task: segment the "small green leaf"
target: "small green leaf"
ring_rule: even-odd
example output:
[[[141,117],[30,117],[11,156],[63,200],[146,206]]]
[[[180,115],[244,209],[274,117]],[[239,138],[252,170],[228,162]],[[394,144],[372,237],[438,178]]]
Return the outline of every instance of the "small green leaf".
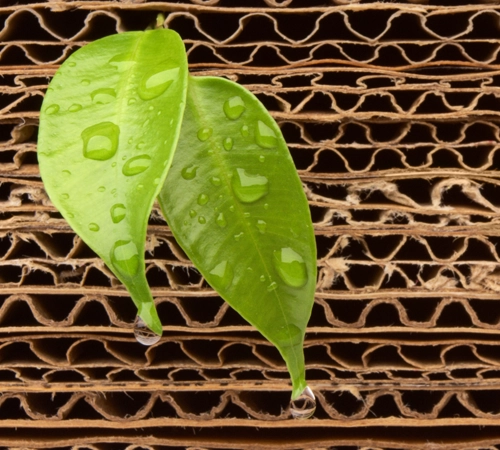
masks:
[[[175,237],[188,256],[213,288],[236,310],[278,348],[286,363],[293,382],[292,399],[297,398],[306,387],[303,348],[304,334],[313,303],[316,280],[316,247],[309,209],[303,189],[285,142],[277,125],[256,97],[240,86],[224,79],[207,77],[190,77],[184,119],[178,146],[171,169],[159,197],[160,204]]]
[[[45,187],[52,201],[72,227],[103,260],[128,289],[139,310],[139,315],[152,330],[161,335],[162,329],[145,276],[144,247],[147,224],[153,203],[167,174],[180,131],[187,86],[187,63],[183,43],[175,31],[159,29],[153,31],[124,33],[100,39],[78,50],[59,69],[49,87],[42,106],[38,147],[39,166]]]

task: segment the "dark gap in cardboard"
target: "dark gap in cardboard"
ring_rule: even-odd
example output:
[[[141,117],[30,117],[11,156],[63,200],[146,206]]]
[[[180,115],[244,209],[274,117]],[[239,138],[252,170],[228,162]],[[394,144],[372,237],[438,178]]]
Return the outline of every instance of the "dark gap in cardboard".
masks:
[[[449,400],[439,412],[438,418],[447,418],[460,417],[462,418],[475,417],[475,414],[471,412],[471,411],[461,404],[457,398],[457,394],[451,396]]]
[[[223,301],[218,297],[188,297],[180,299],[183,309],[188,315],[192,321],[200,324],[213,322],[217,314],[223,305]],[[170,325],[170,320],[167,321]]]
[[[477,369],[470,369],[464,368],[462,369],[455,369],[450,371],[450,376],[454,379],[466,380],[465,379],[475,382],[478,378],[477,373]]]
[[[481,322],[485,324],[492,325],[498,325],[500,321],[500,312],[495,302],[494,301],[475,299],[469,299],[468,301],[471,306]]]
[[[99,302],[95,301],[91,301],[84,304],[78,313],[74,316],[74,320],[73,325],[78,326],[109,326],[111,321],[103,305]],[[122,299],[125,301],[127,299]]]
[[[10,109],[10,113],[28,112],[33,111],[40,111],[43,99],[41,93],[36,95],[31,95],[23,99],[23,101],[17,104],[17,105]]]
[[[163,324],[170,326],[192,326],[191,320],[195,321],[194,320],[189,311],[189,306],[187,309],[185,305],[190,303],[191,298],[187,299],[179,299],[183,310],[189,315],[189,320],[182,316],[181,312],[178,307],[174,304],[170,302],[166,301],[157,303],[157,308],[159,316]],[[206,297],[202,299],[207,301],[204,305],[213,304],[212,298]],[[198,321],[200,324],[206,322],[202,321]],[[208,309],[205,305],[204,310]],[[213,320],[215,314],[211,319]],[[210,319],[206,321],[207,323]],[[219,307],[220,310],[220,304]]]
[[[459,328],[461,327],[468,328],[473,326],[470,316],[464,308],[462,304],[454,302],[445,306],[436,321],[436,326],[439,327]]]
[[[54,372],[53,372],[46,378],[49,383],[65,384],[70,383],[83,383],[85,380],[83,376],[80,372],[73,370],[59,370]]]

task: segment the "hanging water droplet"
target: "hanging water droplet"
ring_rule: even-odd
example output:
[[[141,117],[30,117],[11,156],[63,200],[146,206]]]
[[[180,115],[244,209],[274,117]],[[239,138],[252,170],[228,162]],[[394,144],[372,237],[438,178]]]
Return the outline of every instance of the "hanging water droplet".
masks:
[[[112,221],[116,224],[120,222],[125,218],[126,214],[126,208],[124,204],[118,203],[112,206],[110,210],[110,213]]]
[[[70,112],[76,112],[81,110],[82,109],[82,105],[77,103],[73,104],[68,108],[69,113]]]
[[[242,98],[238,96],[234,96],[225,101],[223,106],[223,110],[227,118],[231,120],[235,120],[239,118],[243,113],[246,109],[245,104]]]
[[[265,275],[261,275],[259,278],[260,282],[265,282],[266,278]]]
[[[57,104],[53,104],[49,106],[45,109],[45,114],[50,115],[52,115],[58,112],[60,108],[61,107]]]
[[[81,84],[84,86],[86,86],[90,85],[90,80],[86,79],[82,79],[84,80],[81,80]]]
[[[239,241],[244,234],[245,233],[241,232],[238,234],[234,235],[234,237],[235,241]]]
[[[135,338],[139,343],[144,345],[149,346],[153,345],[160,341],[161,337],[148,328],[144,321],[138,316],[137,316],[134,323],[134,334]]]
[[[278,140],[274,131],[268,126],[259,120],[257,124],[255,136],[256,143],[262,148],[271,149],[277,146]]]
[[[220,178],[215,176],[214,176],[210,178],[210,180],[211,184],[215,186],[220,186],[222,182]]]
[[[212,128],[206,127],[204,128],[202,128],[198,131],[197,136],[198,139],[203,142],[209,139],[211,136],[213,132]]]
[[[111,252],[110,258],[115,267],[125,276],[134,276],[137,272],[139,268],[139,255],[137,247],[131,240],[119,240],[115,242]]]
[[[98,191],[99,192],[104,192],[106,190],[105,186],[101,186],[97,189]]]
[[[231,283],[233,279],[234,273],[228,261],[223,261],[213,268],[209,273],[214,276],[225,290]]]
[[[290,413],[294,419],[307,419],[311,417],[314,413],[316,408],[316,400],[314,394],[308,385],[304,390],[297,399],[290,401]]]
[[[264,220],[258,220],[256,224],[256,226],[260,233],[263,234],[266,232],[267,224]]]
[[[83,154],[86,158],[100,161],[107,160],[114,156],[117,150],[120,130],[118,126],[111,122],[102,122],[87,128],[80,134],[83,141]]]
[[[267,286],[267,290],[270,292],[276,290],[278,286],[278,284],[277,283],[273,281],[273,282],[269,283],[271,284]]]
[[[138,101],[134,98],[130,98],[128,101],[128,105],[132,105],[136,103]]]
[[[262,163],[265,162],[265,157],[264,155],[260,155],[258,159],[260,160],[258,161]]]
[[[89,230],[95,232],[99,231],[100,229],[99,225],[95,223],[90,223],[88,226]]]
[[[206,222],[206,220],[204,216],[199,216],[198,218],[198,222],[201,224],[205,224]]]
[[[140,149],[139,150],[145,147],[145,143],[142,141],[141,141],[136,145],[136,149]]]
[[[268,192],[268,180],[265,176],[248,174],[244,169],[238,168],[232,178],[232,185],[234,193],[239,200],[244,203],[252,203],[265,196]]]
[[[197,202],[200,206],[204,205],[208,202],[209,198],[207,195],[202,193],[198,197]]]
[[[226,227],[227,225],[227,221],[223,213],[221,213],[217,216],[216,221],[217,225],[218,225],[222,228]]]
[[[249,127],[247,125],[243,125],[240,130],[242,136],[244,137],[248,137],[249,135]]]
[[[223,147],[224,147],[226,151],[230,151],[233,147],[233,139],[230,137],[226,137],[223,141]]]
[[[61,199],[65,200],[69,199],[70,195],[69,197],[69,194],[65,193],[62,193],[60,196]]]
[[[273,252],[274,256],[273,260],[276,269],[281,279],[289,286],[296,288],[304,286],[308,279],[306,266],[302,257],[291,248],[287,247]]]
[[[191,180],[195,178],[196,176],[196,172],[198,168],[199,167],[192,165],[194,164],[191,164],[182,169],[181,174],[182,177],[186,180]]]
[[[131,158],[127,160],[122,169],[122,173],[126,176],[133,176],[139,174],[143,172],[149,168],[151,163],[151,156],[144,154],[143,155],[139,155]]]
[[[102,88],[94,91],[89,95],[91,95],[91,99],[94,104],[99,104],[103,105],[108,104],[112,102],[116,99],[116,92],[114,89],[110,88]]]
[[[123,72],[129,69],[136,63],[135,61],[131,59],[131,57],[129,53],[122,53],[124,54],[120,54],[116,55],[109,60],[108,63],[120,72]]]
[[[178,67],[164,70],[156,68],[145,74],[139,84],[138,91],[139,96],[144,100],[151,100],[163,94],[178,77],[179,69]]]
[[[192,218],[196,217],[197,213],[194,209],[191,209],[189,212],[190,217]]]

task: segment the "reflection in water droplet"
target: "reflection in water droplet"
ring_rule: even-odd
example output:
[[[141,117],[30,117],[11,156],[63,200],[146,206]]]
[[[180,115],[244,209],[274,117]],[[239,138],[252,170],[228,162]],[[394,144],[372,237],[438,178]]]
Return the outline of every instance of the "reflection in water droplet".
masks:
[[[206,220],[204,216],[199,216],[198,218],[198,222],[201,224],[205,224],[206,222]]]
[[[269,149],[273,148],[277,146],[278,140],[274,131],[268,126],[261,121],[257,121],[257,124],[255,136],[256,143],[263,148]]]
[[[151,100],[163,94],[178,77],[179,69],[178,67],[170,69],[163,70],[156,68],[145,74],[140,83],[138,89],[139,96],[144,100]]]
[[[106,190],[105,186],[101,186],[97,189],[98,191],[99,192],[104,192]]]
[[[136,103],[138,101],[134,98],[130,98],[128,101],[128,105],[132,105]]]
[[[218,225],[222,228],[226,227],[227,225],[227,221],[223,213],[221,213],[217,216],[216,221],[217,225]]]
[[[244,234],[245,233],[241,232],[238,234],[234,235],[234,237],[235,241],[239,241]]]
[[[191,180],[195,178],[196,176],[196,172],[198,168],[199,167],[192,165],[194,164],[191,164],[187,166],[181,171],[181,176],[186,180]]]
[[[264,282],[266,279],[265,275],[261,275],[259,278],[260,282]]]
[[[258,220],[256,224],[257,228],[261,234],[264,234],[266,232],[267,224],[264,220]]]
[[[244,137],[248,137],[249,135],[249,127],[247,125],[243,125],[240,131],[242,136]]]
[[[65,193],[62,193],[60,196],[61,199],[65,200],[69,199],[70,195],[69,197],[69,194]]]
[[[308,385],[304,390],[297,399],[290,401],[290,413],[294,419],[307,419],[311,417],[314,413],[316,408],[316,400],[314,394]]]
[[[198,131],[197,136],[198,139],[203,142],[209,139],[212,134],[213,131],[212,128],[204,127],[206,128],[202,128]]]
[[[278,286],[279,285],[275,282],[271,282],[271,284],[267,286],[267,290],[270,292],[276,290]]]
[[[126,53],[122,53],[124,54],[119,54],[115,56],[108,61],[108,63],[118,70],[119,72],[123,72],[127,70],[132,67],[135,63],[135,61],[131,59],[131,58],[130,54]]]
[[[92,102],[95,104],[102,104],[102,105],[111,103],[112,102],[116,99],[116,93],[114,89],[110,88],[102,88],[94,91],[90,94],[91,96]]]
[[[70,112],[76,112],[81,110],[82,109],[82,105],[77,103],[73,104],[68,108],[69,113]]]
[[[111,122],[102,122],[87,128],[80,134],[83,141],[83,154],[86,158],[100,161],[107,160],[114,156],[117,150],[120,130],[118,126]]]
[[[243,113],[246,109],[245,104],[242,98],[238,96],[234,96],[225,101],[223,106],[223,110],[227,118],[231,120],[235,120],[239,118]]]
[[[86,79],[82,79],[84,80],[81,80],[81,84],[85,86],[91,85],[90,84],[90,80]]]
[[[268,180],[265,176],[248,174],[244,169],[237,168],[235,174],[232,179],[232,184],[233,190],[236,196],[241,202],[248,203],[254,202],[265,196],[268,192]]]
[[[190,217],[192,218],[196,217],[197,213],[195,210],[191,209],[189,212]]]
[[[126,214],[126,208],[124,204],[119,203],[113,205],[110,210],[111,219],[115,224],[120,222],[125,218]]]
[[[308,278],[307,273],[306,266],[301,256],[291,248],[287,247],[273,252],[274,256],[274,264],[281,279],[289,286],[296,288],[303,287],[306,283]]]
[[[88,226],[89,230],[95,232],[99,231],[100,229],[99,225],[95,223],[90,223]]]
[[[153,345],[160,341],[161,337],[148,328],[144,321],[138,316],[137,316],[134,323],[134,334],[135,338],[139,343],[144,345],[149,346]]]
[[[260,155],[258,159],[260,160],[258,161],[262,163],[265,162],[265,157],[264,155]]]
[[[151,163],[151,156],[144,154],[143,155],[139,155],[131,158],[127,160],[122,169],[122,173],[126,176],[133,176],[139,174],[143,172],[149,168]]]
[[[201,207],[201,205],[205,205],[208,202],[209,198],[207,195],[202,193],[198,197],[197,202]]]
[[[139,255],[137,247],[131,240],[117,240],[115,243],[111,251],[110,259],[116,268],[120,271],[122,275],[129,276],[134,276],[137,272],[139,268]]]
[[[45,114],[50,115],[57,113],[59,111],[60,107],[58,104],[53,104],[49,106],[45,109]]]
[[[210,180],[211,184],[215,186],[220,186],[221,184],[221,179],[218,177],[214,176],[210,178]]]
[[[234,275],[233,271],[231,267],[227,261],[223,261],[216,266],[209,273],[214,276],[225,290],[231,284]]]
[[[226,137],[223,142],[223,145],[226,151],[230,151],[233,147],[233,139],[230,137]]]

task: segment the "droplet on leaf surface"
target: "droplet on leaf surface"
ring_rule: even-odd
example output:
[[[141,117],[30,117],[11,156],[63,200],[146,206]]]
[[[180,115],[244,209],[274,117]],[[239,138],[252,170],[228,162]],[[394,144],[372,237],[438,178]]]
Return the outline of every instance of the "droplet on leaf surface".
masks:
[[[163,94],[178,77],[179,73],[179,68],[170,68],[172,69],[162,70],[154,69],[143,76],[138,88],[138,93],[142,100],[150,100],[158,97]]]
[[[274,131],[268,126],[263,122],[259,120],[257,124],[255,135],[256,143],[261,147],[267,149],[271,149],[277,147],[278,140]]]
[[[122,169],[122,173],[126,176],[133,176],[139,174],[143,172],[149,168],[151,163],[151,156],[144,154],[143,155],[139,155],[131,158],[127,160]]]
[[[223,261],[215,266],[209,273],[218,279],[218,280],[224,288],[229,287],[233,279],[234,273],[228,261]]]
[[[134,276],[137,272],[139,268],[139,253],[136,244],[130,240],[119,240],[115,242],[111,252],[110,258],[114,265],[125,275],[130,276]]]
[[[235,173],[232,179],[232,185],[234,193],[239,200],[244,203],[252,203],[265,196],[268,192],[268,179],[264,176],[256,174],[248,174],[244,169],[238,168]]]
[[[110,88],[102,88],[92,92],[91,95],[92,102],[95,104],[102,105],[108,104],[116,100],[116,92],[114,89]]]
[[[126,214],[126,208],[124,204],[118,203],[112,206],[110,210],[111,219],[115,224],[120,222],[125,218]]]
[[[120,131],[118,126],[111,122],[102,122],[88,127],[80,134],[83,141],[83,155],[88,159],[104,161],[109,159],[115,155],[117,150]]]
[[[274,251],[274,258],[273,258],[275,267],[280,277],[288,286],[296,288],[303,287],[306,283],[308,278],[307,273],[306,266],[302,257],[291,248],[287,247],[278,251]]]
[[[181,176],[186,180],[191,180],[195,178],[196,176],[196,172],[198,168],[199,167],[192,165],[194,164],[190,164],[190,165],[183,168],[181,172]]]
[[[246,108],[243,99],[239,96],[235,96],[230,98],[224,103],[223,108],[225,114],[228,119],[232,120],[236,120],[242,115]]]

